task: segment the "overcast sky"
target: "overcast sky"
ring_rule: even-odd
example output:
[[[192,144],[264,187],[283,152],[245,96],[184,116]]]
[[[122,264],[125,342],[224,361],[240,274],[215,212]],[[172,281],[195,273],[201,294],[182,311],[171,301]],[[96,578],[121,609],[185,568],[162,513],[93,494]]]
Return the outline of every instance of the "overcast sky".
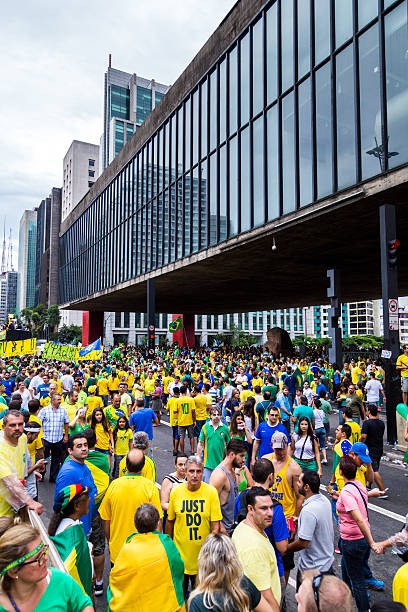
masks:
[[[6,223],[6,234],[12,227],[14,252],[13,261],[16,270],[19,221],[24,210],[31,209],[47,196],[53,186],[62,186],[62,160],[72,140],[76,139],[98,144],[103,126],[103,82],[110,52],[113,67],[167,84],[174,82],[219,24],[237,0],[124,0],[115,3],[110,0],[68,0],[64,4],[53,0],[25,0],[21,2],[0,2],[1,97],[0,128],[0,224],[2,240],[4,218]]]

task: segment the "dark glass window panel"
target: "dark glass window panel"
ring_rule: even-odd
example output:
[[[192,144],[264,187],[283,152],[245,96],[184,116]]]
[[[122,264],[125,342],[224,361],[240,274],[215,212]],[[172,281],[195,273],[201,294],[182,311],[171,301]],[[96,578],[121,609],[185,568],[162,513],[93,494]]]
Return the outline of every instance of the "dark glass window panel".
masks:
[[[137,92],[136,109],[136,122],[139,124],[143,123],[152,110],[152,90],[139,86],[136,87]]]
[[[237,120],[238,98],[238,72],[237,49],[236,45],[229,54],[229,133],[230,135],[237,130]]]
[[[265,223],[265,208],[264,175],[264,120],[262,115],[253,124],[253,195],[254,217],[254,227]]]
[[[327,0],[315,0],[315,17],[314,21],[315,29],[315,66],[323,60],[329,55],[330,51],[330,2]]]
[[[336,97],[337,101],[336,105],[337,109],[337,162],[338,188],[340,189],[356,183],[355,123],[354,72],[353,49],[350,45],[336,57]]]
[[[310,78],[299,85],[298,94],[299,130],[299,169],[300,191],[300,205],[302,206],[310,203],[313,198],[313,168],[312,145],[312,136],[311,119],[312,115],[311,104],[311,88]]]
[[[207,240],[208,224],[208,189],[207,166],[207,161],[203,161],[201,164],[200,191],[200,249],[206,248],[208,244]]]
[[[217,243],[217,222],[218,218],[217,197],[217,156],[214,152],[209,159],[209,173],[210,187],[209,198],[210,220],[210,245],[213,245]]]
[[[198,90],[193,94],[192,101],[192,121],[193,119],[192,136],[193,148],[192,152],[193,156],[192,162],[194,166],[198,161],[199,139],[199,94]]]
[[[219,205],[220,210],[219,217],[219,223],[220,241],[226,240],[227,236],[227,165],[226,146],[222,146],[219,152],[219,161],[220,165],[219,182],[220,180]]]
[[[117,117],[123,119],[129,119],[129,112],[130,94],[128,89],[115,85],[110,85],[110,118]]]
[[[279,215],[279,168],[278,145],[278,121],[277,104],[267,111],[267,168],[268,190],[268,220],[276,219]]]
[[[177,260],[183,256],[183,180],[181,179],[176,182],[177,202],[177,238]]]
[[[217,72],[215,69],[210,75],[209,84],[210,82],[210,110],[209,114],[210,130],[210,151],[216,147],[217,143],[217,128],[218,118],[217,95]]]
[[[353,35],[353,0],[335,0],[335,34],[336,48],[341,45]]]
[[[238,234],[238,147],[237,136],[235,136],[230,140],[229,147],[229,195],[230,199],[229,222],[229,237]]]
[[[220,93],[219,94],[220,98],[219,105],[219,117],[220,143],[224,142],[226,138],[226,131],[227,109],[227,94],[226,89],[227,85],[226,80],[226,58],[219,64],[219,82],[220,80],[219,89]]]
[[[250,53],[249,42],[249,32],[240,40],[240,76],[241,80],[240,85],[241,102],[240,113],[240,122],[241,126],[248,122],[249,118],[250,93],[249,72]]]
[[[176,180],[177,151],[177,118],[175,113],[171,119],[171,164],[169,169],[167,173],[168,175],[167,184],[172,183]],[[170,135],[166,131],[166,138],[168,139]],[[166,145],[167,147],[170,145]]]
[[[332,192],[333,187],[332,168],[332,122],[331,113],[332,109],[331,98],[331,78],[330,65],[329,63],[320,68],[316,73],[316,130],[317,176],[318,198],[325,196]]]
[[[293,84],[294,79],[293,64],[293,0],[284,0],[281,4],[281,42],[282,64],[282,91],[284,91]]]
[[[191,113],[190,115],[191,103],[189,98],[185,104],[185,132],[184,155],[184,169],[185,171],[189,169],[191,165],[191,144],[190,140],[191,136],[191,123],[190,125],[191,118]]]
[[[183,169],[183,138],[184,134],[183,107],[181,107],[177,112],[177,134],[178,138],[177,143],[177,177],[181,176]]]
[[[267,67],[267,102],[268,104],[275,100],[277,96],[277,83],[278,81],[277,76],[278,72],[277,59],[277,3],[275,2],[268,10],[266,13],[266,45]]]
[[[382,141],[381,134],[380,76],[380,70],[378,40],[378,25],[374,25],[359,38],[360,87],[360,106],[361,140],[362,178],[366,178],[378,174],[381,170],[382,159],[381,154]]]
[[[174,182],[170,189],[170,212],[171,220],[170,243],[170,260],[171,262],[175,261],[176,257],[176,238],[178,238],[177,233],[177,220],[176,215],[177,211],[176,206],[177,201],[176,198],[176,185]]]
[[[365,25],[377,17],[378,13],[378,0],[358,0],[358,25],[359,29],[363,28]]]
[[[390,169],[408,161],[408,61],[407,28],[407,5],[403,3],[390,12],[385,18],[385,43],[387,86],[387,111],[388,133],[388,162]]]
[[[294,126],[294,97],[292,92],[285,97],[282,101],[282,155],[283,177],[283,214],[293,211],[295,208],[295,149]]]
[[[168,188],[163,194],[164,218],[164,224],[163,247],[163,265],[169,264],[169,253],[170,237],[173,230],[174,224],[172,227],[170,217],[169,194]]]
[[[199,168],[198,166],[193,169],[192,199],[192,252],[195,252],[199,250],[199,232],[200,216],[199,181]]]
[[[298,78],[300,78],[310,71],[310,0],[297,0],[298,24]]]
[[[190,173],[187,173],[184,178],[184,256],[189,255],[191,251],[191,241],[190,237],[191,221],[191,195],[190,191],[191,185]]]
[[[251,226],[251,200],[250,177],[250,149],[249,128],[245,128],[241,133],[241,162],[240,166],[241,172],[240,180],[241,196],[241,232],[249,230]]]
[[[200,153],[201,158],[206,156],[208,151],[207,148],[207,125],[208,101],[207,97],[208,91],[207,82],[204,82],[201,86],[201,155]]]
[[[264,69],[263,20],[259,19],[253,27],[252,31],[253,37],[253,73],[252,92],[253,116],[257,115],[263,108],[264,104]]]

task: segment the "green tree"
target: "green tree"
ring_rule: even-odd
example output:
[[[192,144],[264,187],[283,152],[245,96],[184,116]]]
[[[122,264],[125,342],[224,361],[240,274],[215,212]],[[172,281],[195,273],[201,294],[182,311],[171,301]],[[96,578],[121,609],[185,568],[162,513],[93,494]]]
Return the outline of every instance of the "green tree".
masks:
[[[225,346],[249,346],[258,343],[258,337],[243,330],[234,324],[232,324],[227,332],[218,334],[213,338],[221,344]]]
[[[63,325],[58,331],[56,335],[56,341],[63,344],[75,344],[81,339],[82,335],[82,327],[74,325],[66,326],[68,325]]]
[[[59,325],[61,318],[59,309],[58,305],[55,304],[50,306],[47,310],[46,315],[46,322],[51,330],[55,331],[55,328]]]

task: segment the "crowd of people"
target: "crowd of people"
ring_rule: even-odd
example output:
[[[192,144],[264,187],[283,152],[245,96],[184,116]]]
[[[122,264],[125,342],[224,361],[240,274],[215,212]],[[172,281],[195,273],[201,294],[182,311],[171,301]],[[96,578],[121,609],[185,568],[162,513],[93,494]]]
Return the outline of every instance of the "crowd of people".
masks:
[[[134,347],[121,347],[104,353],[100,362],[65,363],[28,356],[2,362],[0,386],[0,609],[16,612],[51,610],[92,610],[95,600],[106,593],[111,611],[152,610],[175,612],[179,610],[283,611],[291,595],[288,588],[290,573],[295,569],[297,610],[326,612],[336,606],[340,612],[379,610],[404,610],[408,605],[408,516],[404,530],[376,543],[369,526],[368,499],[388,499],[380,470],[385,430],[381,412],[387,400],[384,389],[384,372],[379,362],[361,358],[339,366],[322,359],[281,358],[276,360],[256,349],[158,349],[152,359]],[[52,515],[46,527],[51,538],[77,527],[89,553],[86,561],[95,579],[89,593],[71,576],[47,566],[48,547],[36,529],[24,522],[26,507],[40,516],[44,510],[40,482],[46,480],[55,485]],[[389,547],[405,561],[393,579],[393,601],[370,603],[368,590],[384,590],[384,582],[370,570],[370,554],[382,555]],[[163,427],[162,416],[171,430],[171,448],[175,465],[158,484],[152,446],[155,428]],[[408,391],[408,347],[397,361],[405,403]],[[326,492],[322,492],[323,466],[332,461],[331,478]],[[330,429],[330,415],[338,411],[338,427]],[[336,575],[335,554],[341,555],[341,577]],[[104,571],[109,552],[109,584],[104,584]]]

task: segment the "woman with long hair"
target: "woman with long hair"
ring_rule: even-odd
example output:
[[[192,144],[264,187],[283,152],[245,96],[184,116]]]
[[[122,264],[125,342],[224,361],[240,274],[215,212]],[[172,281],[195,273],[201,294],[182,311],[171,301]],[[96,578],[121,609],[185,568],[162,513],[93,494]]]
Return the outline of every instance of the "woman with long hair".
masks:
[[[121,461],[133,447],[133,433],[129,426],[129,422],[126,416],[124,415],[119,417],[117,424],[113,431],[114,449],[114,461],[113,478],[117,478],[119,474],[119,466]]]
[[[206,612],[210,610],[221,612],[249,612],[253,610],[257,612],[270,612],[271,608],[253,583],[244,575],[242,566],[238,558],[235,547],[231,539],[224,534],[216,533],[207,537],[200,551],[198,559],[198,574],[195,588],[189,597],[189,612]]]
[[[83,591],[70,575],[53,568],[47,569],[48,546],[42,541],[39,531],[28,524],[19,524],[9,528],[0,536],[0,576],[1,580],[0,601],[0,612],[7,611],[34,610],[38,612],[52,612],[74,610],[78,612],[94,612],[91,599]]]
[[[319,445],[309,420],[305,415],[298,420],[298,433],[294,432],[292,436],[291,446],[291,450],[293,458],[300,466],[303,469],[315,470],[321,478],[322,474],[322,469],[321,465]]]
[[[103,453],[108,456],[109,466],[111,469],[111,454],[114,450],[114,444],[112,430],[106,418],[104,410],[101,408],[96,408],[91,415],[91,428],[95,433],[97,440],[95,450]]]

